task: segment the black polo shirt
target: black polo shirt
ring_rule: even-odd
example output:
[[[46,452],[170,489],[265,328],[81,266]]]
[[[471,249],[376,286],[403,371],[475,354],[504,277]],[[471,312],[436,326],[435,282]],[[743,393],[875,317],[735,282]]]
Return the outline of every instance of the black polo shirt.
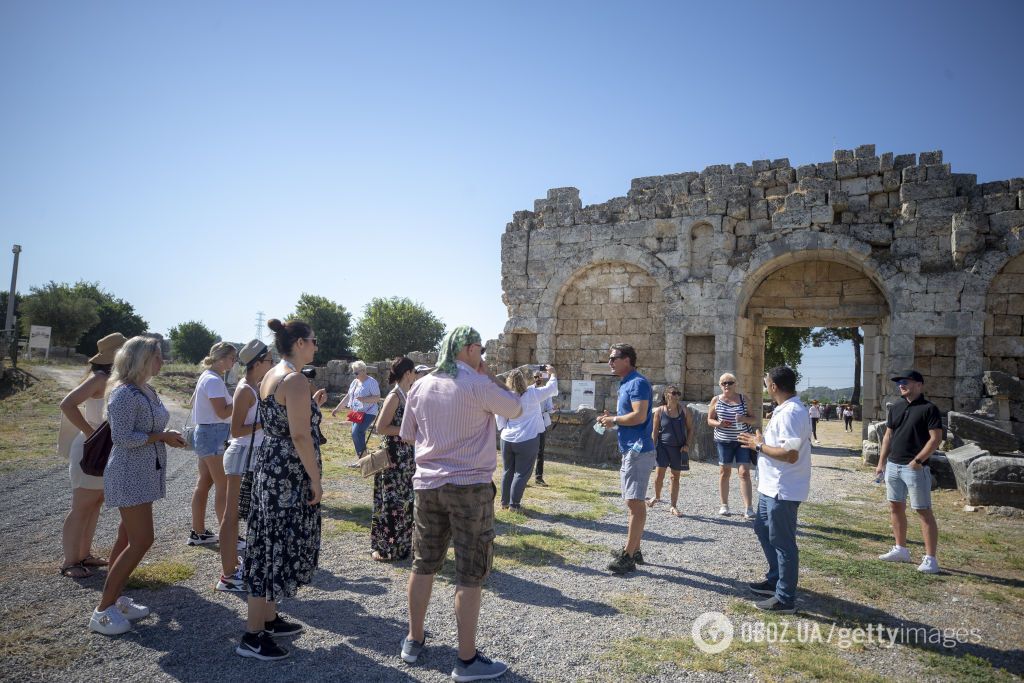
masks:
[[[888,460],[899,465],[907,465],[921,450],[930,438],[929,429],[942,429],[941,414],[937,407],[922,396],[909,403],[901,397],[892,407],[886,421],[887,429],[891,430],[889,446]]]

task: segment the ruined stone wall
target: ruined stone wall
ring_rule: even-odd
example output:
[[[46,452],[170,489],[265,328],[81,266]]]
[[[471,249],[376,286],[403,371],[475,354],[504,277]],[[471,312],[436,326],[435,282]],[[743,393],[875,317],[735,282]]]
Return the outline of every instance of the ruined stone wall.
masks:
[[[953,369],[949,397],[952,409],[972,410],[982,395],[981,374],[986,366],[1021,367],[1020,266],[1024,225],[1024,178],[978,184],[974,174],[955,173],[939,151],[910,154],[876,154],[873,144],[836,151],[830,161],[792,167],[787,159],[710,166],[702,171],[634,179],[626,196],[584,207],[575,188],[554,188],[529,211],[516,211],[502,238],[502,283],[509,319],[493,358],[503,363],[550,360],[560,367],[561,405],[566,406],[571,380],[600,372],[586,364],[603,362],[607,352],[597,353],[605,343],[636,334],[640,369],[658,380],[682,385],[687,400],[705,400],[720,372],[736,371],[744,388],[759,399],[764,329],[770,325],[860,325],[865,331],[865,406],[869,418],[879,415],[892,386],[882,378],[918,360],[916,337],[951,338]],[[713,339],[712,367],[708,367],[708,339]],[[616,300],[629,289],[637,301]]]

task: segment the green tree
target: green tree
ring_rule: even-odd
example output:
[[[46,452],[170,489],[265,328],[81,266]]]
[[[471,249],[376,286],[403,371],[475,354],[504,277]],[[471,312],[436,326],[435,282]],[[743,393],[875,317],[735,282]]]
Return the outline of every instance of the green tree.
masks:
[[[445,333],[445,326],[434,314],[419,303],[407,298],[373,298],[364,309],[363,315],[356,325],[354,340],[362,359],[381,360],[416,351],[429,351],[435,349]]]
[[[99,322],[96,302],[89,297],[77,292],[67,284],[51,281],[42,287],[32,287],[29,294],[21,304],[21,309],[26,318],[26,326],[39,325],[51,327],[51,343],[59,346],[72,347],[76,346],[84,333]]]
[[[765,342],[764,367],[766,371],[777,366],[784,365],[793,369],[796,374],[798,384],[802,376],[798,369],[802,361],[802,348],[806,346],[810,338],[811,330],[808,328],[770,327],[766,329]]]
[[[318,346],[313,363],[324,364],[331,360],[351,357],[350,341],[351,337],[351,317],[349,312],[341,305],[324,297],[306,293],[302,293],[296,305],[295,311],[290,317],[302,320],[311,325],[317,338]]]
[[[221,339],[219,335],[205,326],[202,322],[194,321],[188,321],[171,328],[168,335],[171,343],[171,352],[174,359],[191,363],[198,363],[206,356],[212,346]]]
[[[100,288],[98,282],[78,281],[71,290],[77,294],[91,298],[97,305],[98,322],[83,333],[75,351],[90,356],[96,352],[96,341],[113,332],[119,332],[128,338],[141,334],[147,330],[148,324],[134,309],[130,303]]]
[[[860,404],[862,366],[861,365],[861,349],[864,339],[858,327],[844,327],[842,328],[821,328],[813,331],[811,335],[811,343],[816,347],[820,347],[826,344],[836,346],[851,341],[854,355],[854,368],[853,389],[850,404]]]

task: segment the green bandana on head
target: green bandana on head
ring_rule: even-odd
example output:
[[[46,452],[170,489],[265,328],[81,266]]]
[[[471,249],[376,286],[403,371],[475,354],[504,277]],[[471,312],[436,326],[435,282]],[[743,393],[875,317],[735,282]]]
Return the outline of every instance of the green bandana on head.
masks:
[[[440,351],[438,360],[437,371],[455,378],[458,373],[456,358],[463,348],[473,343],[482,343],[480,335],[476,330],[469,326],[463,325],[454,328],[445,336],[440,345]]]

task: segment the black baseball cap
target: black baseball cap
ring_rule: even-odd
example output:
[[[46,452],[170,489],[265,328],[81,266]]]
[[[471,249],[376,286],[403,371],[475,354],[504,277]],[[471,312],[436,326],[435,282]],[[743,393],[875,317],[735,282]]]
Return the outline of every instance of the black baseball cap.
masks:
[[[901,373],[891,377],[891,381],[898,381],[903,379],[907,379],[923,383],[925,378],[916,370],[912,369],[908,369]]]

